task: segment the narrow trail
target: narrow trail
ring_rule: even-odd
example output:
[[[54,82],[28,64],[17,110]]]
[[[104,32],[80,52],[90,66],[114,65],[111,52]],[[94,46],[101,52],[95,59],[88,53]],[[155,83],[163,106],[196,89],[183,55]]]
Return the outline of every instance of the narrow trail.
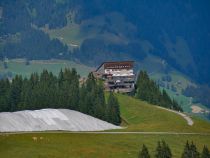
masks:
[[[79,132],[63,131],[44,131],[42,132],[10,132],[0,133],[0,137],[2,135],[7,135],[24,134],[44,134],[48,133],[63,134],[61,133],[68,134],[100,134],[98,135],[102,134],[115,135],[130,134],[133,135],[131,134],[144,135],[195,135],[206,136],[210,136],[210,133],[199,133],[191,132],[193,133],[189,132],[113,132],[103,131],[99,132],[101,131],[96,132],[98,131],[92,132]]]
[[[177,114],[181,116],[186,120],[188,125],[191,126],[194,124],[193,120],[187,115],[183,113],[169,109],[157,106],[157,108],[166,110]]]

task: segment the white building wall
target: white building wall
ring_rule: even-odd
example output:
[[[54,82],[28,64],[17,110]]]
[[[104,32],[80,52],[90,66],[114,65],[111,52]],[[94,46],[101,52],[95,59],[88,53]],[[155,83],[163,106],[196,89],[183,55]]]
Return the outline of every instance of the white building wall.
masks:
[[[119,69],[121,70],[117,69],[105,69],[105,74],[111,74],[113,76],[133,76],[134,74],[133,70],[131,69],[127,70],[129,69]]]

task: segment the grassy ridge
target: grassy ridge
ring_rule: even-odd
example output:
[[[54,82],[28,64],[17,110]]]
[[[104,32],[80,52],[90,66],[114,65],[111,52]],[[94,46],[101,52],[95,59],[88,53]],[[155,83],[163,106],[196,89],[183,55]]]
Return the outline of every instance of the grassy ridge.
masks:
[[[210,133],[210,123],[207,122],[195,117],[193,117],[194,125],[192,126],[187,125],[187,124],[186,120],[182,118],[182,117],[176,114],[162,109],[158,109],[158,108],[143,101],[135,99],[131,97],[125,95],[119,94],[117,94],[118,99],[120,103],[121,113],[122,117],[128,122],[128,128],[124,129],[126,131],[164,131],[185,132],[199,132]]]

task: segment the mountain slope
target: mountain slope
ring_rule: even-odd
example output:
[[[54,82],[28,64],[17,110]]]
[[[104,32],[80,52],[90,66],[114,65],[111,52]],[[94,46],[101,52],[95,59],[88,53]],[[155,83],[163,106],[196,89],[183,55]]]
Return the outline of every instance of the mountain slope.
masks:
[[[198,82],[210,84],[209,69],[209,64],[208,59],[210,55],[209,49],[210,33],[210,26],[209,1],[205,0],[201,2],[185,0],[178,2],[171,0],[164,2],[159,0],[155,1],[141,1],[135,0],[131,2],[127,0],[123,1],[96,0],[88,1],[83,0],[77,1],[72,0],[70,1],[64,0],[60,1],[40,0],[35,3],[31,0],[23,1],[19,3],[4,0],[0,2],[0,34],[1,38],[0,43],[0,57],[26,57],[34,59],[37,58],[50,58],[51,56],[59,58],[70,58],[69,52],[66,47],[59,42],[63,42],[72,49],[76,46],[81,46],[79,50],[74,50],[76,57],[85,63],[95,65],[104,60],[125,59],[133,59],[138,62],[145,58],[148,54],[152,54],[165,60],[171,66],[186,74]],[[59,31],[54,31],[54,36],[60,40],[50,40],[46,35],[39,31],[42,28],[47,28],[49,34],[53,33],[52,29],[60,29],[71,37],[66,39],[63,37],[57,37]]]
[[[123,119],[125,124],[128,128],[122,130],[127,131],[150,131],[161,132],[165,131],[170,132],[199,132],[209,133],[210,131],[210,123],[202,120],[196,117],[191,117],[194,122],[193,126],[189,126],[186,121],[183,117],[172,112],[170,112],[164,109],[161,109],[155,106],[134,98],[125,95],[117,94],[116,95],[118,98],[120,105],[121,111],[121,115]]]
[[[17,2],[2,0],[0,3],[0,59],[5,61],[5,58],[27,58],[28,60],[39,59],[48,59],[55,58],[79,61],[84,64],[95,67],[106,60],[132,60],[136,61],[136,70],[145,69],[151,73],[160,73],[159,71],[165,75],[172,74],[174,71],[185,78],[190,79],[188,83],[178,90],[181,97],[187,86],[191,86],[191,82],[197,86],[195,91],[199,91],[199,95],[192,93],[194,87],[187,89],[188,98],[193,97],[192,103],[198,105],[200,103],[210,107],[210,100],[208,95],[203,95],[210,91],[210,66],[209,62],[210,54],[210,2],[207,0],[201,1],[191,0],[193,1],[186,0],[178,2],[171,0],[166,2],[158,0],[146,1],[141,1],[117,0],[113,1],[107,0],[95,0],[89,1],[81,0],[77,1],[73,0],[38,0],[35,4],[33,0]],[[174,92],[174,84],[166,83],[173,88]],[[191,111],[190,106],[186,110]],[[178,85],[181,82],[177,81]]]

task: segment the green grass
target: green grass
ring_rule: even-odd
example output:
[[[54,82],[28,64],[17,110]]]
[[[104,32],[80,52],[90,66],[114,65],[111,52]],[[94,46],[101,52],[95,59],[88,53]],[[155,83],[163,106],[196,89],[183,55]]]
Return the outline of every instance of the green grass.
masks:
[[[104,15],[98,16],[92,19],[84,20],[79,24],[74,23],[74,19],[72,22],[68,22],[68,25],[62,28],[52,29],[43,28],[43,32],[44,31],[48,34],[49,34],[50,38],[56,38],[58,39],[65,44],[67,44],[69,47],[71,49],[75,47],[80,47],[83,41],[90,38],[103,39],[103,40],[115,43],[128,43],[128,38],[126,37],[130,35],[130,32],[133,36],[132,30],[133,32],[133,27],[126,21],[123,16],[117,13],[112,13],[109,15],[110,21],[112,24],[109,26],[112,31],[117,33],[106,32],[101,33],[102,27],[106,26],[107,14],[105,17]],[[124,35],[124,32],[126,32],[126,35]],[[70,20],[68,19],[68,21],[72,21]],[[118,34],[120,35],[115,35]]]
[[[120,103],[121,112],[122,118],[126,120],[128,124],[126,129],[123,130],[128,131],[163,131],[184,132],[199,132],[210,133],[210,123],[200,119],[196,117],[193,117],[194,125],[192,126],[187,125],[187,123],[185,119],[184,119],[180,116],[174,113],[166,111],[167,110],[160,109],[153,105],[151,105],[147,103],[137,99],[132,98],[128,96],[120,94],[117,94],[118,99]]]
[[[58,39],[65,44],[66,44],[71,47],[72,43],[73,45],[77,45],[80,46],[83,40],[84,40],[83,36],[80,31],[80,26],[77,24],[71,24],[59,29],[54,29],[48,30],[50,29],[44,29],[45,32],[48,33],[51,38],[56,38]]]
[[[148,147],[151,154],[154,157],[157,141],[164,140],[168,143],[172,151],[174,158],[180,158],[185,144],[187,140],[192,141],[197,145],[199,151],[201,151],[204,144],[210,147],[210,135],[184,135],[180,134],[172,135],[160,135],[132,134],[90,134],[86,133],[82,134],[70,133],[44,133],[12,134],[13,135],[4,134],[0,135],[0,157],[7,158],[15,157],[20,158],[85,158],[89,157],[94,158],[133,158],[137,157],[140,148],[144,143]],[[179,132],[189,132],[210,133],[210,124],[197,118],[192,119],[196,122],[192,127],[188,126],[185,120],[179,115],[158,108],[145,102],[120,94],[116,94],[119,100],[122,116],[126,123],[127,128],[119,131],[159,131],[172,132],[170,131]],[[38,137],[37,141],[33,141],[33,137]],[[107,98],[108,93],[106,93]]]
[[[133,158],[137,157],[139,150],[143,143],[147,145],[152,156],[154,156],[156,147],[157,141],[164,139],[169,145],[175,158],[180,158],[185,144],[187,140],[195,142],[200,152],[204,144],[210,146],[210,137],[208,136],[167,135],[153,135],[121,134],[117,135],[113,134],[79,134],[61,133],[57,134],[53,133],[35,133],[33,134],[20,134],[4,136],[0,136],[0,157],[6,158],[10,158],[14,157],[19,158],[77,158],[117,158]],[[33,141],[32,137],[43,138],[42,140],[38,139],[38,141]]]
[[[20,74],[26,77],[29,77],[31,73],[36,72],[40,73],[41,71],[42,73],[43,69],[47,69],[47,70],[52,72],[57,75],[61,69],[68,68],[76,68],[77,72],[82,76],[87,76],[87,75],[93,68],[88,67],[84,65],[76,63],[72,61],[64,60],[38,60],[30,61],[30,65],[26,65],[25,62],[26,64],[25,60],[21,59],[12,59],[14,60],[9,60],[7,66],[8,64],[8,68],[6,69],[4,69],[2,61],[0,61],[0,73],[2,73],[11,72],[13,75]]]

